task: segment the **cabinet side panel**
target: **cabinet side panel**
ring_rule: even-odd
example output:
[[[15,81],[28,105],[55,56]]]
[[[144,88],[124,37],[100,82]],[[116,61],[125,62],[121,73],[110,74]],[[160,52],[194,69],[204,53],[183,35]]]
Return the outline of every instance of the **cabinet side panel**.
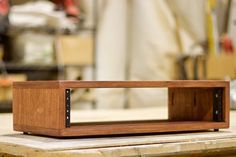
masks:
[[[21,99],[22,97],[21,93],[21,89],[13,88],[13,121],[14,129],[19,130],[20,130],[23,122],[22,121],[23,118],[21,113],[22,113],[21,109],[21,105],[20,105],[22,101]],[[15,128],[16,125],[19,128]]]
[[[223,96],[223,106],[224,104],[223,109],[223,113],[224,119],[228,126],[229,126],[230,122],[230,118],[229,120],[230,116],[230,91],[229,82],[224,89]]]
[[[58,95],[59,93],[59,100],[60,98],[59,102],[60,100],[59,104],[60,102],[59,111],[59,126],[61,129],[65,128],[66,124],[66,120],[65,119],[66,115],[65,102],[65,89],[63,88],[59,88]]]
[[[13,117],[14,125],[18,125],[22,126],[19,129],[23,126],[38,127],[43,128],[54,129],[58,129],[59,127],[59,94],[58,89],[47,89],[19,88],[14,88],[13,91],[13,112],[14,116]]]
[[[169,120],[178,121],[182,120],[191,121],[199,120],[202,121],[212,121],[213,119],[213,89],[211,88],[169,88],[168,93],[168,112]]]

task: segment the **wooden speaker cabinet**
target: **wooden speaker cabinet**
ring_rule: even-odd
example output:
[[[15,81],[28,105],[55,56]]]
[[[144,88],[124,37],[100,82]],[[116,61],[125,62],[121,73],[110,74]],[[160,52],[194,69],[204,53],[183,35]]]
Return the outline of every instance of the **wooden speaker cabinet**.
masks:
[[[230,108],[229,89],[229,82],[225,81],[192,81],[187,81],[39,81],[17,82],[13,82],[13,114],[14,130],[34,134],[54,136],[58,137],[79,136],[107,135],[118,134],[156,133],[164,132],[189,131],[205,130],[212,129],[216,130],[229,127],[229,112]],[[76,123],[70,123],[70,90],[74,88],[168,88],[168,119],[164,120],[150,120],[128,121],[100,122]]]

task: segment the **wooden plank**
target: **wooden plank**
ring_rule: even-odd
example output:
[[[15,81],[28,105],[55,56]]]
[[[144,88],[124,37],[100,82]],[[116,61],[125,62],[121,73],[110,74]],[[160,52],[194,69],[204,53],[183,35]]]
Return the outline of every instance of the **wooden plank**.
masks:
[[[130,134],[145,133],[155,133],[168,132],[191,131],[202,130],[206,130],[214,128],[228,128],[228,125],[223,122],[217,122],[195,121],[190,121],[173,122],[169,121],[163,122],[158,121],[134,122],[127,122],[122,122],[100,123],[96,123],[88,124],[90,123],[82,124],[77,124],[76,126],[72,126],[61,131],[61,136],[76,136],[107,135],[111,135],[115,134],[117,135],[122,134],[126,134],[126,135]]]
[[[12,126],[12,115],[8,114],[0,114],[0,118],[5,126],[0,128],[0,135],[3,130],[3,134],[0,138],[0,153],[5,153],[24,156],[38,156],[38,157],[50,155],[59,157],[64,156],[80,156],[84,157],[93,156],[123,156],[155,156],[174,155],[179,154],[199,152],[204,153],[211,151],[216,151],[219,153],[220,151],[236,149],[236,125],[235,121],[236,111],[231,111],[231,125],[230,129],[222,130],[218,132],[206,131],[208,132],[195,132],[164,134],[157,134],[137,136],[125,136],[107,137],[85,138],[81,138],[59,139],[39,136],[25,135],[17,133],[13,133]],[[85,119],[88,112],[92,115],[91,119],[99,116],[105,114],[110,117],[114,117],[114,112],[104,111],[86,111],[85,114],[76,114],[76,118]],[[139,113],[147,114],[160,115],[164,113],[162,108],[158,107],[157,109],[150,108],[145,110],[139,109]],[[121,110],[120,113],[115,115],[124,116]],[[138,113],[136,108],[134,113]],[[3,129],[8,128],[8,131]],[[82,111],[77,113],[84,113]],[[132,115],[132,109],[130,111]]]
[[[19,82],[13,82],[13,88],[48,88],[46,89],[55,88],[59,88],[59,86],[60,86],[58,81],[26,81],[22,82],[18,81]]]
[[[65,88],[150,88],[154,88],[158,87],[162,88],[181,87],[181,88],[188,87],[227,87],[228,81],[202,80],[195,81],[193,80],[175,80],[173,81],[35,81],[19,82],[15,82],[13,83],[13,87],[41,87],[45,86],[48,87],[58,87],[58,83],[59,85]]]
[[[158,88],[163,88],[182,87],[180,88],[189,87],[203,87],[201,88],[208,87],[226,87],[228,83],[228,81],[210,81],[200,80],[196,81],[188,80],[177,80],[173,81],[60,81],[61,86],[62,86],[65,88],[155,88],[160,87]]]

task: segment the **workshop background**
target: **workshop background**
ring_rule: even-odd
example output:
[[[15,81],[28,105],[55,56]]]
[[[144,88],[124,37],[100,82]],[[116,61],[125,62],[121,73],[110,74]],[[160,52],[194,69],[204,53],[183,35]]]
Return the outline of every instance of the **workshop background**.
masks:
[[[39,80],[153,80],[188,80],[215,79],[231,80],[231,107],[235,109],[236,99],[236,56],[235,50],[236,36],[236,0],[127,0],[33,0],[0,0],[0,68],[1,72],[0,81],[0,112],[11,112],[12,92],[11,86],[13,81]],[[74,90],[72,94],[72,109],[117,109],[149,107],[167,105],[167,89],[85,89],[81,90]]]

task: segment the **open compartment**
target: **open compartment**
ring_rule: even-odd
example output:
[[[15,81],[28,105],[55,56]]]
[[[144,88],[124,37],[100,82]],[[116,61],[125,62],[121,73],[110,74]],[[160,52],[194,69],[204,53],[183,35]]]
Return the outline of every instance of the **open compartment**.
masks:
[[[70,125],[78,125],[82,123],[104,123],[106,122],[113,123],[129,121],[133,122],[135,121],[168,120],[168,88],[96,88],[94,89],[74,88],[71,89],[66,89],[67,96],[67,118],[70,119]],[[86,103],[86,98],[92,97],[95,102],[94,104]],[[83,91],[90,91],[91,95],[89,96]],[[94,107],[93,109],[90,107]],[[69,125],[69,119],[68,122]]]

